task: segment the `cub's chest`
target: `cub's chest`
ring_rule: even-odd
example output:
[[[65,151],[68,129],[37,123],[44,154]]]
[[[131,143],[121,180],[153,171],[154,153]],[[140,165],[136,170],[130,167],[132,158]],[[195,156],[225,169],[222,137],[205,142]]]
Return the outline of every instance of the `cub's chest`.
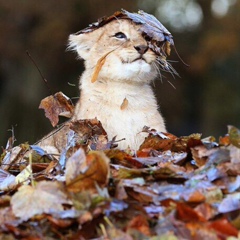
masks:
[[[144,111],[149,108],[150,108],[154,105],[155,108],[155,98],[151,89],[148,85],[135,86],[124,84],[106,84],[108,85],[97,84],[100,86],[97,86],[85,89],[82,90],[81,98],[85,103],[88,102],[88,104],[96,104],[95,109],[101,108],[108,108],[109,110],[118,112],[124,115],[124,112],[134,111]]]

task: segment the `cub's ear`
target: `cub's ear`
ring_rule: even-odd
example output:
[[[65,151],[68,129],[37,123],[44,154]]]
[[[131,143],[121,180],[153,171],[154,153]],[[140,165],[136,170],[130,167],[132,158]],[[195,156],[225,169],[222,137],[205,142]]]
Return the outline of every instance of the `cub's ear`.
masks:
[[[69,36],[69,40],[68,49],[70,50],[77,51],[79,57],[85,60],[88,58],[89,54],[90,51],[94,44],[96,44],[96,43],[101,35],[101,33],[100,29],[98,29],[91,32],[85,33],[76,34],[72,34]]]

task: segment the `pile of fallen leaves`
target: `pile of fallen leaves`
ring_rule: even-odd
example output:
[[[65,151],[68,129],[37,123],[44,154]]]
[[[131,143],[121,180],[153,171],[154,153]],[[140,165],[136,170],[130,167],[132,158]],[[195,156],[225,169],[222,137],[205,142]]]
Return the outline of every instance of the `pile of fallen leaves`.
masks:
[[[158,240],[197,239],[226,239],[230,240],[239,239],[240,233],[240,130],[229,125],[228,134],[217,141],[212,137],[202,139],[200,134],[194,134],[183,137],[177,137],[168,133],[160,133],[147,128],[144,129],[149,135],[136,153],[129,150],[123,151],[114,148],[116,141],[108,141],[99,121],[95,119],[73,122],[66,146],[59,155],[53,155],[46,152],[38,146],[25,143],[14,147],[10,138],[0,158],[0,231],[1,239],[146,239]],[[55,126],[58,121],[50,108],[64,108],[59,112],[72,112],[69,102],[64,100],[66,107],[62,107],[58,102],[53,104],[45,100],[44,107],[46,114]],[[84,140],[79,140],[79,134],[75,129],[85,129]],[[60,99],[66,98],[60,94]]]

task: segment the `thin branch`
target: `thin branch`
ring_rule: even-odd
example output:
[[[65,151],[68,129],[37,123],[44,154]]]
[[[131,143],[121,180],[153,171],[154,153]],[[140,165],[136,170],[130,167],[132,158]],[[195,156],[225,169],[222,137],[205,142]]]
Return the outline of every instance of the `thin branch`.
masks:
[[[41,71],[36,63],[30,54],[28,50],[26,50],[26,53],[34,65],[38,71],[47,88],[51,95],[54,95],[49,85],[47,80],[43,75]]]

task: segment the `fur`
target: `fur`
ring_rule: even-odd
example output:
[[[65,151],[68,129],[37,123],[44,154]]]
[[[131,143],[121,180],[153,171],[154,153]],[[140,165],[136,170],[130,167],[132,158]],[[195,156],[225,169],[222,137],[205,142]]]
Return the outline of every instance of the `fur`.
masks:
[[[150,84],[155,79],[158,74],[156,59],[156,54],[149,49],[142,55],[137,51],[138,46],[148,46],[139,29],[140,26],[128,20],[122,19],[120,20],[115,20],[92,32],[82,34],[70,35],[69,40],[69,48],[77,52],[80,58],[85,61],[85,70],[80,79],[80,99],[76,106],[73,120],[97,118],[100,120],[107,133],[110,140],[115,136],[119,139],[125,138],[126,140],[119,142],[119,148],[124,149],[128,147],[136,150],[146,137],[146,133],[141,132],[144,126],[148,126],[162,132],[166,132],[164,121],[158,109],[157,102]],[[90,82],[99,59],[106,55],[105,62],[102,67],[95,82]],[[120,35],[116,33],[123,33],[124,35]]]

